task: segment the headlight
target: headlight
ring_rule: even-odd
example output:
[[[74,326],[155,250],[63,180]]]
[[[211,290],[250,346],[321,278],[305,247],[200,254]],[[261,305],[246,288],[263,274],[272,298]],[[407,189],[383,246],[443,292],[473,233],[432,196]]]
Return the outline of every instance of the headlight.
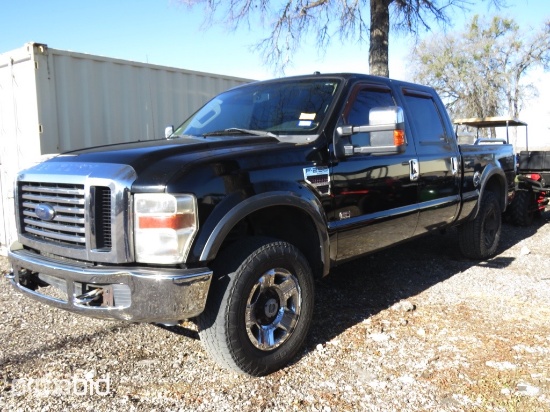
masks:
[[[149,194],[134,194],[134,208],[135,216],[134,223],[135,249],[136,261],[144,263],[172,264],[185,262],[193,239],[198,229],[198,222],[196,200],[193,195],[176,195],[160,193],[153,193]]]

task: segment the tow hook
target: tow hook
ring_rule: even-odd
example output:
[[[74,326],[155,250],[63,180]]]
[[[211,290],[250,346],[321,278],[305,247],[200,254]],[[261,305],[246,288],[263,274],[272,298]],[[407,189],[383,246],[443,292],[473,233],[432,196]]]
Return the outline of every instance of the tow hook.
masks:
[[[79,305],[94,306],[114,306],[113,292],[112,287],[107,286],[103,287],[94,288],[85,293],[75,297],[74,302]]]

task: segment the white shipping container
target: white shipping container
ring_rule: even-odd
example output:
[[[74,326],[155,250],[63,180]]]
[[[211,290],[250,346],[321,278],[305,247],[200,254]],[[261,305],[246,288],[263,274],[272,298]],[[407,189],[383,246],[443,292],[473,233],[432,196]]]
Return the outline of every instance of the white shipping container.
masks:
[[[5,255],[9,244],[17,238],[14,217],[13,194],[13,182],[18,171],[39,161],[42,156],[97,145],[163,138],[165,126],[178,125],[210,98],[223,91],[252,80],[216,74],[206,73],[53,49],[44,44],[27,43],[23,48],[0,54],[0,208],[0,254]]]

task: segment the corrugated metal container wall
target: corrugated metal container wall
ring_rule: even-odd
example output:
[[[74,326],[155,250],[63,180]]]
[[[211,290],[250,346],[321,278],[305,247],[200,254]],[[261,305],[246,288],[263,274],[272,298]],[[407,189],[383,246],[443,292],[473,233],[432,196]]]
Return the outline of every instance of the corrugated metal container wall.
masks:
[[[165,126],[180,123],[209,99],[220,92],[251,80],[138,63],[78,53],[48,49],[44,55],[48,62],[39,63],[39,70],[45,70],[53,83],[58,122],[57,147],[47,147],[50,151],[60,152],[94,145],[163,138]],[[49,134],[44,126],[43,133]]]
[[[29,159],[36,159],[40,157],[40,135],[38,127],[39,121],[34,61],[27,47],[12,51],[10,54],[0,54],[0,189],[1,199],[0,222],[0,254],[7,254],[7,245],[16,239],[15,215],[13,202],[14,194],[13,181],[17,171],[31,164]]]
[[[44,44],[28,43],[23,47],[0,55],[0,193],[2,197],[0,220],[0,254],[5,254],[7,245],[16,238],[13,208],[13,182],[17,171],[39,161],[41,155],[56,153],[97,145],[164,138],[164,127],[171,125],[177,126],[209,99],[223,91],[252,80],[222,75],[199,72],[135,62],[49,48]]]

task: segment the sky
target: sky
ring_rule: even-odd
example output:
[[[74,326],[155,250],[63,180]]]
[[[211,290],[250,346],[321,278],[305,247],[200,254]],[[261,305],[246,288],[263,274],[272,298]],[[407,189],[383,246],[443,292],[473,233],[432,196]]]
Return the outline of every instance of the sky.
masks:
[[[266,36],[266,29],[259,23],[232,32],[220,25],[204,29],[204,10],[201,6],[190,9],[176,0],[99,0],[87,1],[65,0],[0,0],[0,18],[2,29],[0,36],[0,54],[22,47],[27,42],[44,43],[53,48],[192,70],[260,80],[282,75],[265,64],[258,52],[253,50],[254,43]],[[368,72],[368,45],[342,44],[336,39],[322,54],[318,52],[313,41],[303,44],[298,50],[291,66],[285,71],[285,75],[304,74],[315,72]],[[539,98],[532,100],[520,117],[529,123],[529,139],[545,137],[550,147],[550,110],[547,103],[550,99],[550,73],[538,72],[531,74],[539,89]],[[513,18],[523,27],[540,27],[544,21],[550,19],[550,3],[546,0],[507,0],[509,7],[499,10],[500,14]],[[390,35],[390,77],[411,81],[407,65],[407,56],[414,45],[414,37]],[[453,26],[446,30],[461,30],[473,14],[491,15],[497,12],[494,8],[488,8],[488,1],[471,0],[470,12],[455,10],[450,14]]]

